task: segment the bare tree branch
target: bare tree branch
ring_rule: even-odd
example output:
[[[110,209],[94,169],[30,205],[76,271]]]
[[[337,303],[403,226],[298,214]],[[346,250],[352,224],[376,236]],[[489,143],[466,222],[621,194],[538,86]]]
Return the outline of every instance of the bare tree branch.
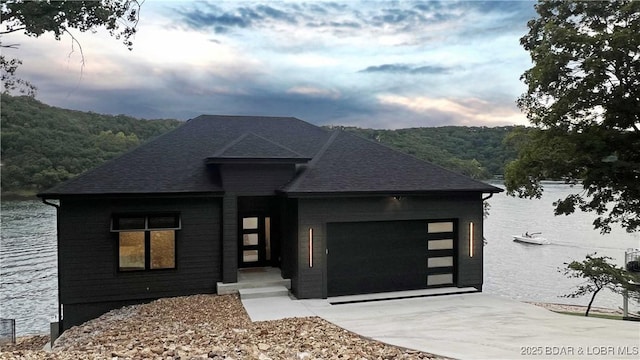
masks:
[[[20,28],[15,28],[4,31],[0,31],[0,35],[2,35],[12,33],[18,31],[20,31],[26,29],[26,27],[18,27]]]

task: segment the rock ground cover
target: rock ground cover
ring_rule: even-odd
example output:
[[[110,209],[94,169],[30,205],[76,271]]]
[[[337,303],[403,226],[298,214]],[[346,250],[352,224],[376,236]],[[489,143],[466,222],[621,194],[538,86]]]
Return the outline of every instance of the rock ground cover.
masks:
[[[195,295],[193,296],[161,299],[147,304],[135,305],[112,311],[98,318],[68,330],[57,340],[51,352],[29,348],[29,344],[5,346],[0,353],[0,359],[204,359],[343,359],[444,359],[432,354],[400,348],[362,337],[338,327],[318,317],[295,318],[251,323],[237,295]]]

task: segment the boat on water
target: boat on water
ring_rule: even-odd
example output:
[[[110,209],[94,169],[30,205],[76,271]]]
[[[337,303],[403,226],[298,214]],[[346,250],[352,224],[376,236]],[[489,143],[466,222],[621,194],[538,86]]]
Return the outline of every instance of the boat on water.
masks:
[[[549,240],[541,236],[541,232],[531,233],[526,232],[525,234],[519,235],[513,235],[513,241],[516,242],[524,243],[528,244],[541,245],[550,244]]]

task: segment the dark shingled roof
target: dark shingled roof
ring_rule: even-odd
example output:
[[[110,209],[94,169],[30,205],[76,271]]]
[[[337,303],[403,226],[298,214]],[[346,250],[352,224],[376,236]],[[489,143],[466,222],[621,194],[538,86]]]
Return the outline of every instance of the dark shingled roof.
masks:
[[[447,192],[468,191],[493,193],[503,191],[493,186],[472,179],[366,139],[343,131],[336,131],[323,149],[302,173],[282,190],[292,195],[336,193],[389,193],[394,194],[433,192]]]
[[[209,163],[221,163],[230,161],[263,159],[278,160],[283,160],[300,163],[305,162],[311,159],[279,144],[252,133],[248,133],[241,136],[237,139],[218,151],[212,156],[207,159]]]
[[[68,195],[108,195],[182,193],[220,193],[224,192],[207,164],[236,159],[277,159],[300,163],[312,159],[289,184],[280,190],[291,195],[370,193],[410,193],[446,191],[498,192],[502,189],[485,184],[391,149],[383,145],[340,131],[330,132],[295,118],[242,116],[220,116],[202,115],[171,131],[113,160],[38,195],[44,198],[56,198]]]

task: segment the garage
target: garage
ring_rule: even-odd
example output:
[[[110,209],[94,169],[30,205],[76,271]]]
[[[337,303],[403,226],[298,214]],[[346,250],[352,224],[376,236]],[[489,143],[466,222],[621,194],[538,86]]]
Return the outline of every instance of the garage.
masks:
[[[443,221],[410,220],[404,221],[351,222],[345,223],[327,223],[327,286],[328,296],[336,296],[419,289],[442,286],[453,286],[455,282],[455,266],[456,222],[452,220]]]

